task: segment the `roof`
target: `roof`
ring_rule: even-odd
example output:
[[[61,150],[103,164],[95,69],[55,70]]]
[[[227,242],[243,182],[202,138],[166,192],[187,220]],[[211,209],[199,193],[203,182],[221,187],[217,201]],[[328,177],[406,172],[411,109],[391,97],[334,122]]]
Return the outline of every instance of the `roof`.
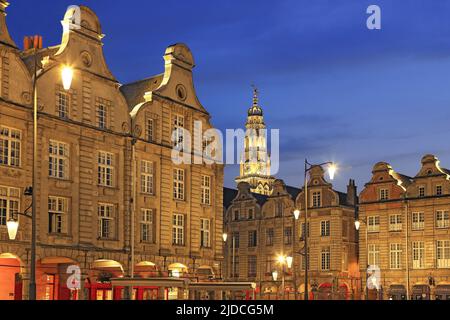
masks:
[[[233,200],[237,197],[238,191],[238,190],[230,188],[224,187],[223,190],[223,205],[225,209],[228,209],[231,205]],[[251,195],[256,199],[258,204],[261,206],[267,201],[268,196],[256,193],[251,192]]]
[[[302,191],[302,189],[286,185],[286,189],[287,191],[291,196],[294,201],[295,201],[295,200],[300,192]]]
[[[232,202],[236,197],[238,192],[238,190],[225,187],[223,187],[223,205],[225,209],[228,209]]]
[[[34,73],[35,62],[36,60],[38,64],[38,68],[41,68],[41,62],[44,57],[49,56],[54,56],[58,51],[60,46],[59,45],[55,46],[38,49],[36,53],[36,58],[34,49],[31,49],[24,51],[21,52],[21,58],[25,64],[30,73]]]
[[[120,88],[120,90],[125,97],[126,100],[130,109],[134,108],[138,104],[144,102],[144,96],[146,92],[152,91],[158,88],[165,74],[160,74],[145,79],[126,84],[122,85]]]

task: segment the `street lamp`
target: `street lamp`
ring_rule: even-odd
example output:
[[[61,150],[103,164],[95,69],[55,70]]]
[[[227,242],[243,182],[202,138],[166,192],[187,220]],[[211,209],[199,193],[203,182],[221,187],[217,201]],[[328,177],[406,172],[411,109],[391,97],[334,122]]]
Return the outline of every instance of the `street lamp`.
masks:
[[[293,243],[293,254],[292,258],[293,270],[292,269],[293,274],[294,292],[295,299],[296,301],[298,297],[297,278],[294,261],[293,259],[296,251],[295,246],[297,240],[296,233],[297,235],[296,222],[300,217],[300,211],[299,209],[295,209],[293,213],[294,218],[293,221],[293,227],[294,233],[293,231],[294,236]]]
[[[293,257],[291,256],[287,256],[285,260],[286,260],[287,267],[290,269],[292,266],[293,261]]]
[[[368,243],[368,228],[367,221],[365,218],[361,218],[357,217],[359,218],[354,222],[356,231],[359,231],[361,224],[364,224],[365,226],[365,233],[366,259],[366,265],[369,266],[369,262]],[[366,288],[365,292],[366,300],[368,297],[367,286],[366,284]],[[367,269],[366,272],[366,279],[365,279],[367,282]],[[358,238],[359,240],[359,235]]]
[[[16,220],[11,218],[7,221],[6,225],[7,224],[8,235],[10,240],[15,240],[16,238],[17,233],[19,224],[18,220]]]
[[[236,245],[235,240],[235,236],[232,232],[232,264],[231,269],[233,279],[235,276],[235,248]],[[222,236],[224,243],[226,243],[228,238],[228,234],[227,233],[223,233]],[[228,267],[228,262],[227,265]]]
[[[38,98],[37,81],[40,77],[57,65],[56,64],[42,71],[38,75],[38,63],[37,58],[38,48],[36,44],[34,46],[34,65],[33,88],[33,153],[32,160],[33,164],[32,171],[32,197],[31,210],[32,208],[31,218],[32,222],[31,227],[31,253],[30,272],[29,295],[29,300],[36,300],[36,242],[37,228],[36,224],[37,220],[37,207],[36,209],[37,201],[36,195],[37,185],[36,177],[38,170],[38,166],[37,162],[38,156]],[[73,69],[67,65],[62,67],[61,74],[64,90],[69,90],[71,86],[73,77]],[[11,223],[11,228],[15,227],[15,224]]]
[[[73,79],[73,74],[74,72],[72,68],[68,66],[64,66],[62,69],[61,74],[64,90],[68,91],[69,89],[70,91],[72,81]]]
[[[308,180],[308,172],[314,167],[327,165],[328,172],[330,180],[333,180],[336,172],[337,168],[336,164],[332,162],[326,162],[316,165],[309,163],[305,158],[304,167],[304,193],[305,211],[305,215],[304,219],[305,223],[304,242],[305,271],[304,280],[304,285],[305,289],[304,296],[304,300],[308,300],[308,268],[309,270],[308,261],[309,257],[308,250],[308,241],[307,243],[308,235]]]
[[[277,281],[278,277],[278,273],[275,269],[272,273],[273,280],[276,281]]]

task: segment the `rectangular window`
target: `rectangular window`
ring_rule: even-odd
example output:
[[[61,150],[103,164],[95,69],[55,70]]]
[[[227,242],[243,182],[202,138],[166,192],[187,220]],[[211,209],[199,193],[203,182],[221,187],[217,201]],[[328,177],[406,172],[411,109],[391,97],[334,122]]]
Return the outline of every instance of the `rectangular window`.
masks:
[[[443,194],[443,190],[442,185],[437,185],[436,188],[436,195],[438,195],[438,196]]]
[[[239,248],[240,242],[240,236],[239,232],[233,232],[233,238],[231,239],[234,239],[234,244],[235,248]],[[232,242],[230,244],[232,250],[232,244],[233,246]]]
[[[347,220],[342,220],[342,236],[344,237],[348,237],[348,234],[349,224]]]
[[[270,229],[266,229],[266,245],[269,246],[273,246],[274,233],[274,229],[272,228],[268,228]]]
[[[401,259],[402,249],[401,244],[397,243],[391,243],[390,246],[390,269],[400,269],[401,267]]]
[[[174,199],[179,200],[184,200],[184,180],[185,174],[184,176],[184,171],[185,170],[176,168],[174,169],[173,170],[173,195]]]
[[[69,179],[69,148],[68,144],[59,141],[49,140],[49,176],[54,178],[63,179]]]
[[[141,192],[143,193],[150,194],[154,194],[154,173],[153,162],[144,160],[142,160],[141,163]]]
[[[425,197],[425,187],[423,186],[419,186],[418,191],[419,198],[420,197]]]
[[[368,232],[379,232],[380,226],[380,220],[379,216],[368,216]]]
[[[248,277],[256,277],[257,273],[257,257],[255,256],[248,256]]]
[[[212,247],[211,246],[210,239],[210,228],[211,220],[209,219],[201,219],[200,234],[201,232],[201,247],[208,248]]]
[[[368,244],[368,264],[370,265],[374,265],[379,266],[380,261],[380,257],[379,246],[376,244]]]
[[[20,189],[16,188],[8,187],[4,186],[0,186],[0,226],[6,226],[8,220],[12,218],[18,218],[17,213],[19,212],[20,194]]]
[[[253,230],[248,232],[248,247],[256,247],[257,245],[257,231],[255,230]]]
[[[284,244],[287,245],[291,245],[292,243],[292,227],[285,227],[284,232]]]
[[[58,92],[58,100],[57,111],[58,117],[65,119],[69,118],[70,101],[70,97],[68,93],[63,91],[59,91],[61,92]]]
[[[184,123],[184,116],[180,115],[174,115],[173,120],[173,130],[172,137],[173,145],[179,147],[181,151],[182,149],[183,143]]]
[[[254,210],[252,209],[248,209],[248,219],[253,219],[254,217]]]
[[[283,204],[282,202],[278,202],[277,204],[276,202],[275,213],[275,217],[281,217],[283,213]]]
[[[416,242],[412,242],[412,252],[413,268],[415,269],[419,269],[424,268],[425,260],[425,249],[424,242],[422,241],[414,241]]]
[[[326,271],[330,270],[330,248],[328,247],[324,247],[326,248],[322,248],[321,253],[321,269],[322,271]]]
[[[211,177],[209,176],[203,175],[202,178],[202,183],[201,187],[202,189],[201,200],[202,204],[210,205],[211,201]]]
[[[114,239],[115,235],[115,212],[114,214],[115,209],[113,204],[108,204],[100,203],[98,206],[98,234],[99,238],[104,239]]]
[[[213,138],[212,136],[205,136],[203,139],[202,148],[203,146],[203,153],[205,157],[210,158],[213,156],[213,145],[211,145]]]
[[[240,210],[234,210],[233,215],[233,219],[234,221],[238,221],[240,216],[239,211]]]
[[[231,255],[230,260],[230,265],[232,265],[231,271],[232,269],[231,276],[232,277],[239,278],[240,274],[239,260],[239,256],[237,255],[235,256],[234,257],[234,266],[233,263],[233,258]]]
[[[3,165],[19,167],[20,165],[21,143],[21,131],[19,130],[3,126],[0,126],[0,165]]]
[[[436,212],[436,227],[439,228],[448,228],[449,226],[449,211],[439,210],[437,211]]]
[[[106,105],[102,104],[98,104],[97,107],[97,126],[102,129],[107,129],[108,127],[108,109]]]
[[[308,268],[310,268],[310,262],[311,258],[310,253],[310,247],[308,247],[308,256],[307,254],[308,258],[308,259],[306,259],[305,255],[303,255],[301,259],[302,259],[302,263],[301,267],[303,271],[304,270],[306,269],[306,260],[309,260],[308,261]],[[304,253],[304,251],[302,252]]]
[[[174,214],[173,216],[172,229],[172,241],[173,245],[184,246],[184,234],[185,216],[182,214]]]
[[[400,214],[389,215],[389,231],[398,231],[402,230],[402,218]]]
[[[424,228],[424,213],[422,212],[413,212],[412,215],[412,230],[423,230]]]
[[[68,201],[66,198],[49,196],[48,201],[48,205],[49,225],[48,232],[51,233],[59,233],[57,234],[67,233],[66,223],[70,220],[67,218],[68,212]]]
[[[319,191],[317,191],[312,193],[312,204],[314,208],[321,207],[321,192]]]
[[[148,118],[146,124],[146,137],[149,142],[155,141],[155,138],[154,133],[155,135],[154,128],[154,119]]]
[[[113,161],[114,155],[111,153],[106,152],[102,151],[98,151],[98,184],[101,186],[113,187],[113,177],[114,169],[113,165],[114,165]]]
[[[150,243],[154,243],[154,226],[155,228],[154,219],[154,214],[153,209],[142,209],[141,212],[141,220],[140,224],[141,228],[141,241],[144,242]]]
[[[323,237],[330,236],[330,221],[328,220],[323,220],[325,221],[321,221],[321,236]]]
[[[275,268],[274,267],[276,263],[277,262],[271,259],[272,258],[267,258],[266,263],[266,274],[270,274],[268,275],[272,276],[272,272],[273,272]]]
[[[305,223],[302,223],[301,238],[304,239],[305,237]],[[307,236],[310,237],[310,228],[309,221],[306,225],[307,227]]]
[[[449,268],[450,266],[450,240],[438,240],[437,243],[437,264],[438,268]]]
[[[387,189],[380,189],[379,199],[380,201],[384,201],[389,199],[389,190]]]

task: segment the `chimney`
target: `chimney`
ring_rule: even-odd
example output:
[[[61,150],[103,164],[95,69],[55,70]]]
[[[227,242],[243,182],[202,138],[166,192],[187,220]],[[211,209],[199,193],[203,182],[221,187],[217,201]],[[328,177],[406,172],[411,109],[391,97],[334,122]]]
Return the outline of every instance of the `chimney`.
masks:
[[[352,179],[350,179],[347,188],[347,203],[350,205],[355,206],[357,203],[357,189],[355,183],[356,182]]]
[[[31,49],[42,49],[43,45],[43,43],[42,36],[36,35],[34,36],[25,36],[24,39],[24,51]]]

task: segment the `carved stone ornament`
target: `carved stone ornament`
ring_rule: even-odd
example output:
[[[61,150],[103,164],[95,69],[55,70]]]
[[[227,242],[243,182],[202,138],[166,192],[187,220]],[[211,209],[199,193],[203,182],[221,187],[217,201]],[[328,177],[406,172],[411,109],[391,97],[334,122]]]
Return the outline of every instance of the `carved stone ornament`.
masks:
[[[31,94],[30,92],[25,91],[23,92],[22,93],[22,99],[23,103],[28,104],[30,104],[32,99]]]
[[[128,123],[127,122],[123,122],[122,125],[122,131],[127,134],[130,133],[130,128]]]
[[[142,133],[142,129],[141,126],[137,125],[136,125],[133,130],[133,135],[134,137],[139,138],[140,137]]]
[[[86,51],[82,51],[84,52],[81,52],[81,58],[82,62],[85,67],[90,67],[92,64],[93,59],[90,53]]]

